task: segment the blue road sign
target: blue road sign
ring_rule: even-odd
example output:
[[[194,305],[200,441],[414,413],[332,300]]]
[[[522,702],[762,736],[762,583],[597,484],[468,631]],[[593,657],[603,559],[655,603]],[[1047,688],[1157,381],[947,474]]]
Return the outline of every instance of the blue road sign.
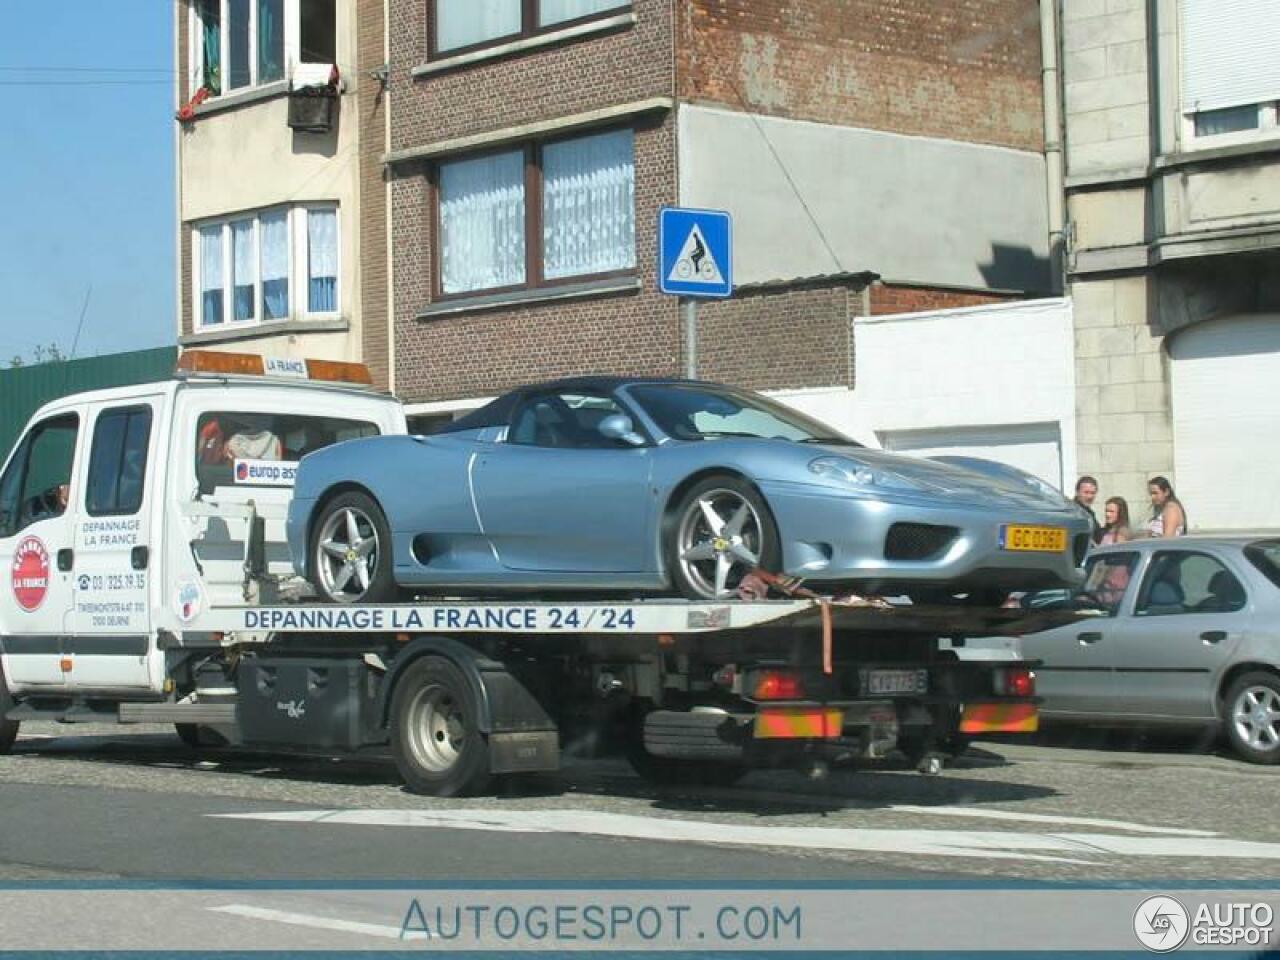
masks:
[[[732,226],[730,214],[722,211],[676,208],[663,208],[660,213],[659,234],[659,287],[664,293],[690,297],[725,298],[732,295]]]

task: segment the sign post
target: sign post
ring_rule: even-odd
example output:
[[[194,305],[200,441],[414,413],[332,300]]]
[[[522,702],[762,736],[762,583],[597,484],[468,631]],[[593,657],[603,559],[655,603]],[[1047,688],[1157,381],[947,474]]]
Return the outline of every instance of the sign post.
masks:
[[[732,296],[732,221],[727,212],[681,208],[663,208],[660,214],[659,231],[659,288],[664,293],[681,297],[686,347],[685,376],[691,380],[697,377],[698,333],[697,328],[697,301],[701,298],[726,298]]]

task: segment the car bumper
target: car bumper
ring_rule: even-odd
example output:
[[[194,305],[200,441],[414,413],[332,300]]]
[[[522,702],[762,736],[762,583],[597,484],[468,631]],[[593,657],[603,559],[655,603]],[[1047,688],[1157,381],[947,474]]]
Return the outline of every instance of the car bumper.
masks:
[[[296,574],[303,577],[307,575],[306,543],[308,522],[316,499],[299,499],[295,498],[290,503],[286,520],[286,535],[290,550],[292,565]]]
[[[1087,521],[1067,512],[1018,508],[1004,509],[971,504],[944,505],[881,493],[874,497],[833,495],[829,489],[782,483],[761,483],[761,487],[777,522],[781,540],[784,573],[810,580],[859,582],[883,591],[920,584],[1028,589],[1079,583],[1081,561],[1089,530]],[[1067,548],[1058,552],[1010,551],[1001,546],[1002,528],[1009,524],[1066,528]],[[904,558],[887,549],[889,533],[898,523],[955,530],[935,532],[938,547],[917,558]]]

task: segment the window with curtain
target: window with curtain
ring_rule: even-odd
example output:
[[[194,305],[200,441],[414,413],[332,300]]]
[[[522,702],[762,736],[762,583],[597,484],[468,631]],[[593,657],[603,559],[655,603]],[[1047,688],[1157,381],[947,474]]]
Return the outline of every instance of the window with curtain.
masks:
[[[338,253],[337,222],[337,211],[331,207],[307,210],[308,286],[308,313],[337,313]]]
[[[284,79],[284,0],[258,0],[257,13],[257,38],[258,58],[256,79],[258,83],[269,83]]]
[[[194,52],[197,63],[193,76],[196,84],[204,87],[215,96],[255,86],[276,83],[285,80],[286,64],[300,62],[336,63],[336,0],[193,0],[196,22]]]
[[[202,60],[200,83],[214,96],[221,94],[221,0],[201,0],[199,9],[200,23],[200,52]]]
[[[224,255],[222,239],[224,230],[221,225],[201,227],[199,232],[200,248],[201,301],[200,320],[202,326],[220,325],[224,320],[224,274],[223,267]]]
[[[435,14],[434,18],[436,49],[443,52],[521,34],[522,30],[522,0],[434,0]]]
[[[550,144],[542,150],[544,278],[552,279],[609,272],[635,268],[634,179],[634,134],[630,129]]]
[[[520,285],[526,280],[524,150],[443,164],[440,173],[441,287],[444,293],[457,293]]]
[[[230,217],[217,222],[201,224],[195,229],[193,254],[199,267],[196,311],[198,328],[204,329],[227,323],[253,324],[339,313],[339,228],[337,206],[311,204]]]
[[[250,85],[252,80],[250,64],[251,8],[251,0],[227,0],[226,9],[226,21],[228,26],[227,89],[233,90]]]
[[[628,6],[625,0],[539,0],[539,26],[546,26],[579,19]]]

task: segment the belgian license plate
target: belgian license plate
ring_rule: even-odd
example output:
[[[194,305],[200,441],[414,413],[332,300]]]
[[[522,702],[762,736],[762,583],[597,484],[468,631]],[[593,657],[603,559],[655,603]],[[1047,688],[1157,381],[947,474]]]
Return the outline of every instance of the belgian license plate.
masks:
[[[870,669],[861,672],[863,695],[927,694],[928,675],[926,670],[880,669]]]
[[[1000,545],[1005,551],[1055,553],[1065,551],[1067,544],[1067,532],[1065,528],[1041,526],[1007,524],[1001,527]]]

